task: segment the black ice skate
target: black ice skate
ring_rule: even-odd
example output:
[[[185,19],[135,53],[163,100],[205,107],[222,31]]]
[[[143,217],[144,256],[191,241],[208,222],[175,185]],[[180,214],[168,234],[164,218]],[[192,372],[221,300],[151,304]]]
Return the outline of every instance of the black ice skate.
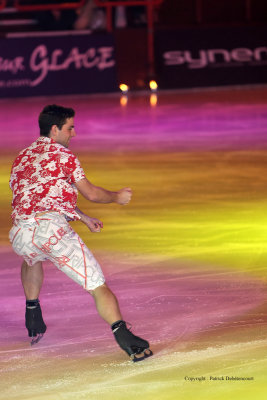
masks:
[[[37,298],[36,300],[34,300],[26,301],[26,302],[25,325],[28,331],[28,335],[31,339],[32,337],[31,344],[32,345],[33,345],[39,342],[43,336],[43,335],[46,331],[46,326],[44,322],[42,317],[42,313],[39,301]]]
[[[125,322],[121,320],[114,323],[111,327],[116,340],[118,344],[131,358],[133,362],[141,361],[147,358],[153,354],[149,347],[149,343],[145,340],[139,337],[134,335],[126,326]]]

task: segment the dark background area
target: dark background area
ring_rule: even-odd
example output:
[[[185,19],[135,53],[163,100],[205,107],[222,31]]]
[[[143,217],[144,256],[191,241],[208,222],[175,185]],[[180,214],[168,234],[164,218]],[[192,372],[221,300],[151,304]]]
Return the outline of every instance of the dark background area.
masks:
[[[155,36],[160,32],[167,30],[187,28],[199,31],[209,28],[219,27],[229,29],[236,27],[267,27],[267,0],[164,0],[162,4],[156,7],[154,11],[154,26]],[[150,78],[148,57],[147,20],[145,7],[126,7],[126,16],[127,22],[125,27],[119,29],[116,25],[115,10],[113,10],[113,32],[115,40],[116,57],[118,80],[129,84],[131,88],[142,89],[147,86],[147,82]],[[66,10],[62,12],[63,17],[60,22],[52,22],[50,12],[14,12],[14,0],[7,0],[5,8],[0,11],[0,39],[11,33],[50,30],[71,30],[75,19],[76,10]],[[54,0],[44,1],[21,0],[24,4],[59,3]],[[61,0],[65,3],[70,0]]]

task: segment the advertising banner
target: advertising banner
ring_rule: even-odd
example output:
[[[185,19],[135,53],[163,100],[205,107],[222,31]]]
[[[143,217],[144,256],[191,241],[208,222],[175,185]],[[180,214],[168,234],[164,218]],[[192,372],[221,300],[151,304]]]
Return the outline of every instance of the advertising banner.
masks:
[[[267,27],[235,27],[225,28],[205,28],[166,30],[156,31],[155,42],[156,68],[159,78],[160,88],[182,88],[246,84],[267,83]]]
[[[60,33],[39,34],[4,38],[0,38],[0,97],[7,97],[66,94],[78,94],[115,91],[117,87],[116,80],[116,66],[114,54],[114,40],[112,35],[106,33],[66,34]]]

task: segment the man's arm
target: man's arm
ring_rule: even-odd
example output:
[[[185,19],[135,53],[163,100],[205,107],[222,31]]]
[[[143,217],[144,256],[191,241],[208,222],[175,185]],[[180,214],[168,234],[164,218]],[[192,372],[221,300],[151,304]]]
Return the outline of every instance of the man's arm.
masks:
[[[74,184],[76,187],[83,196],[88,200],[99,203],[110,203],[114,202],[121,205],[127,205],[131,199],[132,193],[131,188],[125,188],[121,189],[117,192],[109,191],[105,189],[94,185],[85,178],[84,178]]]
[[[81,218],[80,220],[88,227],[90,231],[94,233],[96,232],[100,232],[101,228],[103,228],[103,223],[99,220],[96,218],[89,217],[89,216],[85,214],[76,206],[75,210],[80,217]]]

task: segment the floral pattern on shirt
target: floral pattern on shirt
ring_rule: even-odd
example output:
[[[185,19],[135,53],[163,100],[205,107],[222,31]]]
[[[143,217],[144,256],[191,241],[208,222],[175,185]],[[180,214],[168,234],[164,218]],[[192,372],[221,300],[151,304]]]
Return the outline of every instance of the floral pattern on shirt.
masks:
[[[75,209],[77,201],[78,191],[73,184],[86,177],[77,157],[67,148],[57,143],[51,138],[41,136],[27,148],[20,152],[13,164],[11,172],[10,182],[10,186],[13,192],[12,209],[13,207],[12,219],[27,219],[38,213],[46,211],[56,211],[65,215],[69,218],[73,220],[80,218]]]

